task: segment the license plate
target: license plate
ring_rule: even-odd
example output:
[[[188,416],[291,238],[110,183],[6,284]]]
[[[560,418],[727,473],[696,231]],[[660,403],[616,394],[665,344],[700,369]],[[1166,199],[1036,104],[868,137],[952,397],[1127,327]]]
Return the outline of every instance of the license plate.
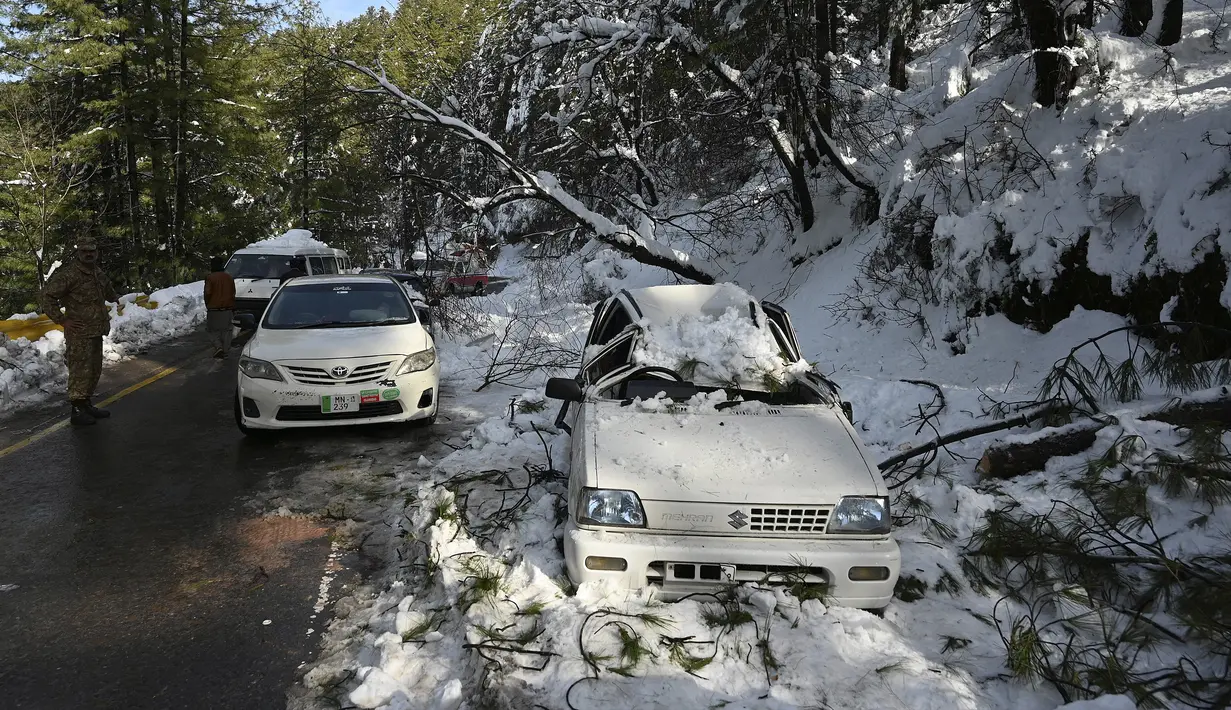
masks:
[[[329,414],[350,412],[359,410],[360,406],[360,396],[356,394],[346,394],[344,395],[323,395],[321,398],[321,409],[322,413]]]

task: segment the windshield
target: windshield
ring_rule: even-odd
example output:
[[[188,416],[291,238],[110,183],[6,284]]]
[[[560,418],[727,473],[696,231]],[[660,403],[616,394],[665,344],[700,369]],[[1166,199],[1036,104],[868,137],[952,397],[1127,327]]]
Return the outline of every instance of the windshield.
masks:
[[[287,329],[395,325],[415,322],[415,317],[407,299],[394,283],[354,283],[334,282],[298,284],[291,282],[279,290],[268,310],[263,325],[270,329]]]
[[[734,406],[741,402],[760,402],[775,406],[784,406],[827,403],[820,392],[799,382],[786,384],[776,391],[770,392],[762,390],[712,386],[679,379],[666,379],[667,374],[679,375],[667,368],[654,368],[631,369],[621,378],[604,386],[599,395],[606,399],[618,400],[627,403],[635,399],[648,400],[661,396],[679,403],[686,402],[699,394],[710,395],[716,392],[723,392],[728,402],[718,402],[716,409],[723,409]]]
[[[307,272],[304,258],[286,255],[276,255],[254,254],[234,254],[225,266],[225,271],[235,278],[262,279],[279,279],[293,267],[303,273]]]

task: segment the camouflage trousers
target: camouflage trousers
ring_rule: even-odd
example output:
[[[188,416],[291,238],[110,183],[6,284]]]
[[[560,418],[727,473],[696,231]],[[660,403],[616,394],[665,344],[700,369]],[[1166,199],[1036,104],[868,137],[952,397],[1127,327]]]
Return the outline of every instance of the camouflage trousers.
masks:
[[[68,395],[70,401],[88,400],[93,396],[102,372],[103,346],[103,337],[78,337],[66,336],[65,360],[68,370]]]

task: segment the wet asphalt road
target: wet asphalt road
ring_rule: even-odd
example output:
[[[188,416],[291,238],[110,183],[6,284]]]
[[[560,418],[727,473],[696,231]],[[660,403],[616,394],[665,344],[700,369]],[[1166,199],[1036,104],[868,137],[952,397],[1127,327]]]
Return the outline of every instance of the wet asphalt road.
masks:
[[[319,638],[306,629],[323,629],[328,619],[311,617],[329,555],[328,529],[306,518],[266,518],[250,501],[256,492],[285,485],[308,460],[301,446],[247,442],[234,427],[231,406],[236,356],[223,363],[207,357],[205,341],[198,335],[108,371],[102,389],[106,395],[139,381],[168,362],[181,369],[112,404],[113,418],[90,428],[65,428],[0,459],[0,707],[49,709],[100,708],[281,708],[298,666],[312,657]],[[0,450],[63,416],[62,408],[0,421]]]

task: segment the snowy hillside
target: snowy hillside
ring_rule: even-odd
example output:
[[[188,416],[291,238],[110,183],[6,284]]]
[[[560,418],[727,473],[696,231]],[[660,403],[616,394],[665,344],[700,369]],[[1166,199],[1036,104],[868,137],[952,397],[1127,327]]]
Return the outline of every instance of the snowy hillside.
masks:
[[[397,475],[385,521],[395,532],[387,573],[347,602],[294,704],[299,707],[466,708],[494,707],[967,708],[1120,710],[1152,706],[1205,707],[1227,689],[1228,619],[1195,608],[1210,586],[1231,580],[1226,539],[1231,530],[1225,428],[1204,435],[1150,418],[1179,393],[1217,384],[1225,371],[1196,367],[1186,381],[1167,372],[1167,349],[1122,333],[1073,352],[1082,342],[1137,321],[1225,318],[1209,302],[1225,307],[1225,240],[1231,231],[1231,92],[1226,9],[1188,3],[1180,41],[1166,49],[1114,34],[1115,17],[1083,34],[1073,57],[1089,68],[1061,111],[1033,106],[1030,54],[993,58],[976,36],[978,7],[946,6],[928,18],[925,54],[908,66],[910,90],[864,89],[871,134],[887,136],[878,150],[882,219],[863,228],[850,218],[857,199],[849,190],[818,191],[816,227],[796,235],[765,220],[719,258],[725,277],[788,308],[809,361],[841,386],[864,442],[881,460],[954,431],[985,425],[1074,395],[1069,379],[1093,389],[1101,426],[1081,453],[1052,457],[1041,470],[997,481],[975,467],[992,443],[1027,441],[1039,424],[967,439],[887,471],[904,567],[896,599],[882,617],[830,606],[801,589],[756,587],[664,605],[643,594],[568,583],[559,544],[569,438],[553,425],[557,405],[542,398],[545,371],[523,372],[472,396],[502,360],[558,355],[583,339],[593,295],[669,281],[664,273],[592,243],[575,261],[524,261],[537,247],[504,249],[500,270],[520,277],[510,291],[483,300],[467,334],[445,350],[458,407],[492,413],[443,461],[408,461]],[[1193,285],[1185,276],[1209,258],[1220,278]],[[659,236],[684,246],[687,230],[664,229]],[[1192,396],[1201,402],[1226,396],[1216,386]]]
[[[1120,18],[1110,13],[1094,30],[1083,34],[1075,59],[1087,68],[1062,111],[1032,108],[1030,55],[979,63],[968,9],[936,30],[967,26],[913,65],[909,76],[924,87],[901,95],[901,108],[927,117],[900,134],[905,144],[886,177],[882,215],[892,240],[876,247],[878,268],[912,276],[904,295],[953,307],[943,326],[953,328],[966,311],[990,306],[1047,327],[1075,303],[1154,317],[1171,298],[1170,313],[1209,318],[1211,309],[1231,307],[1231,294],[1225,287],[1231,193],[1231,125],[1227,120],[1231,70],[1225,9],[1189,1],[1185,6],[1183,38],[1167,49],[1113,32]],[[1192,272],[1209,257],[1215,265],[1180,293],[1169,293],[1147,280]],[[1051,310],[1029,298],[1057,301]],[[859,289],[867,294],[878,286],[864,282]]]

